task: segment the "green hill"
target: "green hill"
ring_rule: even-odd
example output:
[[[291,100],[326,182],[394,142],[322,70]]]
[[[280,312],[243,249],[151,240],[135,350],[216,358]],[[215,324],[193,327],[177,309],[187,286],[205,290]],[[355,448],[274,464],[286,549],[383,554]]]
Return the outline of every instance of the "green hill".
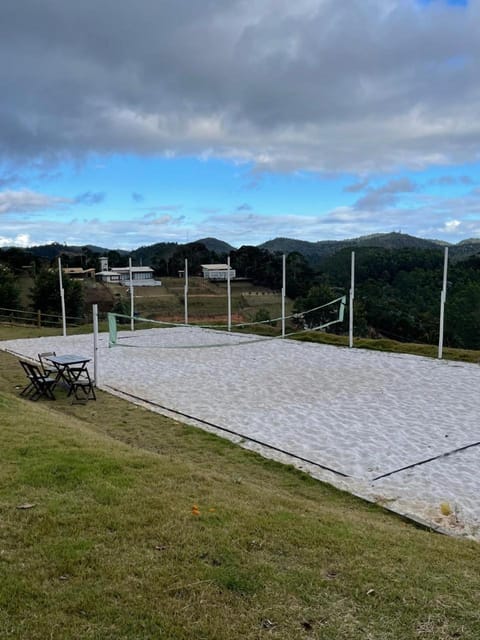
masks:
[[[372,247],[388,249],[414,248],[435,249],[440,249],[441,245],[438,241],[419,238],[406,234],[394,232],[382,234],[376,234],[337,241],[323,241],[311,242],[286,238],[279,238],[263,243],[260,247],[272,252],[280,252],[285,253],[298,252],[308,259],[312,266],[320,266],[324,259],[342,250],[350,247],[353,251],[356,247]],[[469,255],[470,244],[465,249],[464,254]]]

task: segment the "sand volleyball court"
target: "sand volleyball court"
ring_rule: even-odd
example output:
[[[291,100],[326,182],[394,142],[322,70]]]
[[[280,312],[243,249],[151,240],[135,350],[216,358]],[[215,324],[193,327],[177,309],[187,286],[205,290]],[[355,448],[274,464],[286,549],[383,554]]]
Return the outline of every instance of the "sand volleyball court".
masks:
[[[422,522],[456,534],[480,538],[480,435],[478,425],[480,410],[480,366],[470,364],[435,360],[423,357],[353,349],[279,339],[256,341],[256,337],[188,327],[119,332],[119,346],[108,348],[108,334],[100,334],[98,357],[99,387],[178,419],[216,432],[214,425],[232,432],[216,431],[220,434],[272,458],[293,464],[322,480]],[[93,335],[2,341],[1,348],[20,355],[36,358],[39,352],[54,350],[59,354],[72,353],[93,356]]]

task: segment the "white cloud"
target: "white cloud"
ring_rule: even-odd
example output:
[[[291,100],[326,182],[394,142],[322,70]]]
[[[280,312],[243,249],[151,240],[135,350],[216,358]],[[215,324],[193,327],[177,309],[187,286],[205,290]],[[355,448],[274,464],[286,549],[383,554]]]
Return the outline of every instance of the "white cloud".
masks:
[[[462,224],[461,221],[457,220],[450,220],[444,223],[444,225],[443,230],[447,233],[458,233]]]
[[[19,234],[14,237],[8,237],[0,236],[0,247],[4,247],[15,246],[25,248],[31,246],[30,236],[27,234]]]
[[[38,193],[28,190],[20,191],[8,191],[0,192],[0,214],[15,213],[27,213],[59,208],[72,203],[71,199]]]

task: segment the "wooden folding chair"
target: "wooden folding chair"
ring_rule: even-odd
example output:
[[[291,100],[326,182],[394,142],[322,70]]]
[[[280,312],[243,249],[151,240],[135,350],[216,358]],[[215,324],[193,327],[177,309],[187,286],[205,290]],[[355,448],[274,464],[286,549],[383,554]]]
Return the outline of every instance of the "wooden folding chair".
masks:
[[[34,385],[32,380],[32,376],[28,367],[28,363],[25,361],[19,360],[19,363],[23,369],[29,381],[27,385],[23,389],[20,393],[20,396],[29,396],[35,390]]]
[[[70,375],[70,390],[68,395],[73,394],[76,400],[80,402],[90,400],[96,400],[96,396],[93,382],[91,379],[87,368],[86,367],[81,370],[81,374],[78,376],[78,370],[75,370],[73,375]],[[71,374],[71,370],[67,372]],[[83,395],[79,395],[80,391]]]
[[[24,369],[30,381],[29,385],[21,392],[21,395],[27,395],[28,398],[34,401],[38,400],[40,397],[44,397],[48,399],[55,400],[53,390],[57,382],[56,378],[44,375],[38,365],[24,361],[20,361],[21,365]]]
[[[48,352],[38,353],[38,357],[40,364],[42,370],[44,375],[49,376],[56,375],[58,372],[55,366],[51,364],[46,363],[45,360],[50,356],[57,356],[55,351]]]

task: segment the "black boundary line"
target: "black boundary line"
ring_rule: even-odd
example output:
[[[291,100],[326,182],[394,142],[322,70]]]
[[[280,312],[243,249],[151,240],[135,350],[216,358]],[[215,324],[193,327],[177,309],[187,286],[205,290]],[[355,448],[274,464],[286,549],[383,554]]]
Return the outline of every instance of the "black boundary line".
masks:
[[[433,461],[447,457],[451,455],[468,449],[480,445],[480,441],[473,443],[432,457],[403,467],[386,473],[378,476],[372,479],[371,482],[375,482],[376,481],[415,467],[423,465]]]
[[[112,390],[123,395],[165,410],[172,413],[201,423],[216,429],[255,443],[281,453],[297,459],[325,470],[345,478],[351,477],[344,473],[308,459],[302,457],[249,436],[244,435],[238,432],[202,419],[165,406],[147,399],[143,398],[108,385],[102,385],[103,388]]]

